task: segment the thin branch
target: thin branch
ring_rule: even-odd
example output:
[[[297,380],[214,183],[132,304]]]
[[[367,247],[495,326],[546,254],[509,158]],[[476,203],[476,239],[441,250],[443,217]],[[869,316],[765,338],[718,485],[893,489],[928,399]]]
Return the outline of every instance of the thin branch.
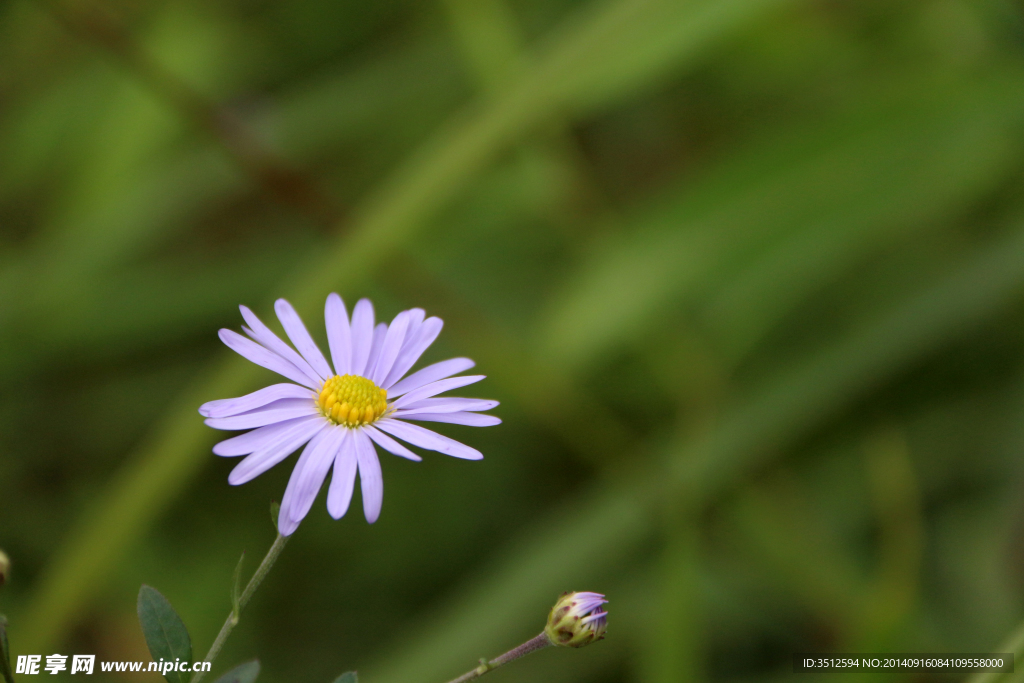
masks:
[[[541,634],[517,647],[492,660],[481,659],[479,666],[452,680],[448,683],[463,683],[477,678],[497,668],[533,652],[547,647],[553,644],[546,634],[542,632]]]

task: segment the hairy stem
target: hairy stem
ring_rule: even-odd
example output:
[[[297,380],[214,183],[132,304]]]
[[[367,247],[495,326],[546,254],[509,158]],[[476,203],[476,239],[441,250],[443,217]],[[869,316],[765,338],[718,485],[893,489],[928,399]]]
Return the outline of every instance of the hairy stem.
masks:
[[[535,651],[553,645],[545,632],[532,639],[492,660],[488,661],[482,659],[480,665],[474,669],[451,681],[448,683],[462,683],[479,677],[490,671]]]
[[[203,661],[212,663],[219,654],[225,642],[238,622],[238,617],[254,593],[268,573],[287,543],[288,537],[279,534],[254,574],[246,586],[238,601],[238,613],[232,610],[210,648]],[[189,683],[199,683],[206,674],[202,671],[198,671],[192,677]]]

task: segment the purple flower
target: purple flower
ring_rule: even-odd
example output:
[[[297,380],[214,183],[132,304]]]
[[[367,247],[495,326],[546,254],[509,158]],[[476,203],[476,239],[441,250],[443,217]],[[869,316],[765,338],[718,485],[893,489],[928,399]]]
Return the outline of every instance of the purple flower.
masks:
[[[343,300],[335,293],[327,298],[325,318],[333,371],[290,303],[278,298],[274,309],[294,349],[272,332],[246,306],[240,306],[247,337],[223,328],[218,334],[224,343],[243,357],[292,381],[272,385],[242,397],[208,402],[199,408],[208,426],[223,430],[253,430],[218,443],[213,450],[218,456],[247,456],[229,473],[229,484],[240,485],[254,479],[305,445],[293,471],[282,500],[278,525],[281,534],[290,536],[308,513],[333,464],[333,474],[327,496],[328,512],[337,520],[348,511],[358,470],[365,516],[370,524],[378,519],[382,505],[383,481],[374,444],[396,455],[420,462],[421,458],[395,439],[458,458],[477,460],[483,457],[479,451],[408,421],[429,421],[474,426],[491,426],[501,423],[495,416],[478,414],[498,405],[498,401],[437,396],[441,393],[480,381],[483,375],[453,376],[474,366],[473,360],[456,358],[436,363],[405,376],[442,330],[443,322],[416,308],[399,313],[390,324],[374,322],[373,306],[366,298],[357,302],[349,319]]]
[[[551,610],[545,631],[550,642],[555,645],[573,647],[580,647],[604,638],[607,628],[607,613],[602,606],[608,602],[602,594],[591,592],[570,592],[562,595]]]

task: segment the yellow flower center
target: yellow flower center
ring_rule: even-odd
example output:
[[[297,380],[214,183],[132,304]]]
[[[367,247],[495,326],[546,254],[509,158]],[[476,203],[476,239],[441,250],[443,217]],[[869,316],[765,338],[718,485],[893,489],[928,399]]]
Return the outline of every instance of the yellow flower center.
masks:
[[[379,387],[372,381],[364,377],[346,374],[341,376],[334,376],[326,381],[317,400],[317,407],[322,415],[335,424],[352,427],[373,423],[382,416],[387,409],[387,390]]]

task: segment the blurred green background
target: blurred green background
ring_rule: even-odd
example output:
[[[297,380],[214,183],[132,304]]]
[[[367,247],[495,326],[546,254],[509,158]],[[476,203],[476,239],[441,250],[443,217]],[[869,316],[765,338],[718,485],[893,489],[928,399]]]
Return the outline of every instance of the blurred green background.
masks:
[[[225,482],[233,462],[210,454],[219,437],[195,412],[200,402],[250,392],[274,376],[235,357],[217,341],[218,327],[240,328],[239,302],[270,321],[275,297],[291,299],[322,344],[325,295],[371,296],[382,318],[417,305],[447,322],[425,362],[466,354],[489,379],[459,394],[501,399],[499,428],[439,428],[486,453],[479,464],[428,454],[419,465],[382,454],[386,494],[381,521],[368,527],[356,505],[340,523],[329,519],[321,496],[249,608],[214,672],[258,655],[266,681],[324,681],[355,667],[367,683],[443,682],[536,634],[561,590],[600,590],[611,599],[609,638],[582,651],[547,650],[488,676],[500,681],[685,682],[790,679],[793,651],[995,652],[1024,613],[1024,6],[1014,0],[386,0],[359,2],[3,0],[0,7],[0,538],[15,568],[0,596],[15,654],[94,653],[104,660],[148,660],[134,612],[139,584],[157,586],[182,613],[201,657],[229,610],[229,578],[243,550],[250,572],[275,537],[267,506],[282,495],[294,458],[239,489]],[[884,680],[932,680],[892,673]]]

